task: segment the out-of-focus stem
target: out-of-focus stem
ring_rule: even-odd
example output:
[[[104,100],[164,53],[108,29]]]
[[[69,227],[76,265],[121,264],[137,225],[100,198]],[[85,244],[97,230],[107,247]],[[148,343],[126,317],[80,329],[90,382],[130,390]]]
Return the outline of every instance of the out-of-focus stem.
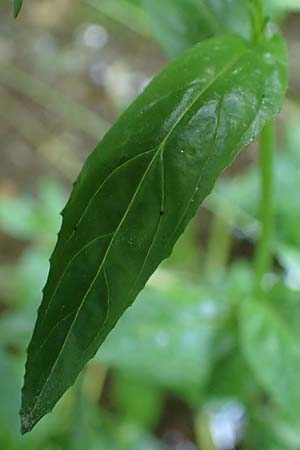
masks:
[[[106,132],[109,127],[108,123],[93,112],[73,99],[64,95],[60,92],[50,86],[45,82],[32,76],[32,75],[13,65],[6,64],[0,66],[0,82],[17,92],[23,94],[53,113],[59,115],[74,128],[81,130],[93,137],[98,139]]]
[[[260,161],[261,183],[261,204],[260,209],[261,231],[260,237],[257,245],[256,256],[256,266],[257,288],[259,294],[262,294],[262,283],[264,275],[270,270],[272,262],[271,244],[273,217],[273,164],[275,149],[275,129],[274,122],[272,121],[266,125],[261,134],[260,143]]]
[[[195,433],[196,437],[197,447],[200,450],[216,450],[216,447],[213,441],[213,440],[210,429],[209,422],[209,418],[204,413],[200,412],[196,415],[195,420]]]
[[[230,249],[231,237],[231,228],[229,224],[225,221],[217,211],[214,217],[208,247],[206,262],[206,275],[210,276],[216,273],[221,272],[225,267],[227,262]]]

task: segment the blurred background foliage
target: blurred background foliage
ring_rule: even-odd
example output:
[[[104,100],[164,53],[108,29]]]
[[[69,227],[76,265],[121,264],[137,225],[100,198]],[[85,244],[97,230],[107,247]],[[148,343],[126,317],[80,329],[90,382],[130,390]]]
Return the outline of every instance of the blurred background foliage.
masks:
[[[140,0],[27,0],[18,21],[12,19],[11,2],[0,0],[0,136],[1,140],[0,227],[1,266],[0,323],[0,450],[186,450],[230,450],[234,449],[299,450],[300,446],[300,227],[300,56],[300,0],[265,0],[268,10],[279,22],[287,39],[290,57],[290,86],[287,99],[278,121],[278,149],[275,165],[273,256],[273,270],[264,279],[265,302],[248,301],[254,286],[253,252],[259,233],[259,180],[256,145],[251,145],[225,174],[179,242],[171,258],[159,268],[133,306],[126,313],[92,362],[52,413],[28,436],[20,437],[18,414],[26,348],[31,334],[48,269],[48,259],[53,248],[60,223],[59,215],[82,164],[88,153],[124,109],[142,90],[167,61],[152,37],[150,24]]]

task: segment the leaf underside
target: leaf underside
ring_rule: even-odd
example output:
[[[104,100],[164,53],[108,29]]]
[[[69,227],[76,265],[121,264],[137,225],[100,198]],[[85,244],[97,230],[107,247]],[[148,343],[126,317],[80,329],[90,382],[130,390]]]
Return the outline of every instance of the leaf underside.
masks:
[[[266,44],[253,48],[237,37],[228,36],[209,40],[195,46],[163,70],[115,124],[88,158],[78,179],[63,214],[63,222],[56,247],[50,261],[50,270],[32,339],[29,346],[21,409],[22,431],[27,432],[47,413],[51,410],[85,365],[94,355],[125,310],[130,306],[151,275],[163,259],[169,256],[177,240],[224,168],[229,165],[240,150],[253,140],[267,121],[280,109],[286,85],[285,50],[281,38],[275,37]]]

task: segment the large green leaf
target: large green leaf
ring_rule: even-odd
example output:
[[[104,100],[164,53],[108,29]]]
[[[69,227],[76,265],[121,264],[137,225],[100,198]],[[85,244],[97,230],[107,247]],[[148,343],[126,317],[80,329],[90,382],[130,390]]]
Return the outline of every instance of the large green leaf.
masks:
[[[248,40],[251,38],[252,30],[252,22],[251,7],[250,0],[165,0],[143,0],[150,19],[153,31],[155,35],[167,53],[172,57],[180,54],[186,49],[202,40],[213,36],[230,32],[235,33]]]
[[[229,165],[239,151],[255,137],[262,127],[280,108],[286,85],[286,55],[281,38],[277,36],[253,49],[237,37],[229,36],[207,41],[194,47],[166,68],[122,116],[107,134],[88,159],[75,185],[69,201],[63,213],[63,223],[51,261],[51,267],[32,340],[29,347],[21,414],[23,431],[29,431],[38,420],[50,410],[74,380],[87,361],[92,357],[125,310],[132,302],[161,261],[169,256],[175,243],[224,168]]]
[[[282,319],[270,305],[264,304],[254,301],[243,302],[241,309],[240,325],[241,331],[241,341],[244,354],[256,378],[274,402],[293,417],[298,418],[300,409],[299,373],[300,369],[300,357],[299,338],[290,328],[287,322]]]

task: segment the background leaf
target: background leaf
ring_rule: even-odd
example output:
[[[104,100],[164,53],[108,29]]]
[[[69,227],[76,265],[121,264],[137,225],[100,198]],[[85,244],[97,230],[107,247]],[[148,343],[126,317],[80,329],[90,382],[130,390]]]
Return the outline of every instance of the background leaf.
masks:
[[[299,384],[300,357],[299,340],[293,333],[285,322],[270,305],[262,304],[255,301],[242,302],[240,320],[241,340],[243,352],[256,378],[274,403],[278,405],[293,417],[298,418],[300,401]]]
[[[51,258],[51,267],[32,340],[29,346],[21,414],[24,432],[30,430],[38,420],[50,410],[74,380],[87,361],[91,358],[162,260],[169,256],[175,243],[224,168],[231,163],[236,154],[256,136],[264,125],[280,108],[286,85],[285,47],[277,36],[253,49],[237,37],[229,36],[209,40],[196,46],[168,66],[121,117],[87,160],[63,214],[63,223],[55,250]]]
[[[268,14],[275,18],[279,18],[284,15],[291,12],[296,12],[300,11],[300,4],[298,0],[264,0],[265,9]]]
[[[143,379],[191,397],[201,392],[205,386],[215,360],[223,354],[222,346],[226,347],[230,342],[230,336],[227,336],[226,328],[229,312],[226,305],[211,298],[210,294],[198,287],[188,288],[181,282],[182,286],[176,286],[174,293],[164,293],[154,289],[146,288],[137,299],[134,308],[130,308],[120,320],[118,327],[111,333],[97,355],[97,361],[123,370],[138,375]],[[222,345],[219,344],[219,337],[222,332]]]
[[[205,39],[216,35],[229,33],[235,33],[250,41],[252,28],[251,19],[251,9],[249,0],[219,0],[215,1],[209,0],[144,0],[144,4],[149,16],[152,28],[155,35],[167,54],[173,57],[178,55],[191,46]]]

